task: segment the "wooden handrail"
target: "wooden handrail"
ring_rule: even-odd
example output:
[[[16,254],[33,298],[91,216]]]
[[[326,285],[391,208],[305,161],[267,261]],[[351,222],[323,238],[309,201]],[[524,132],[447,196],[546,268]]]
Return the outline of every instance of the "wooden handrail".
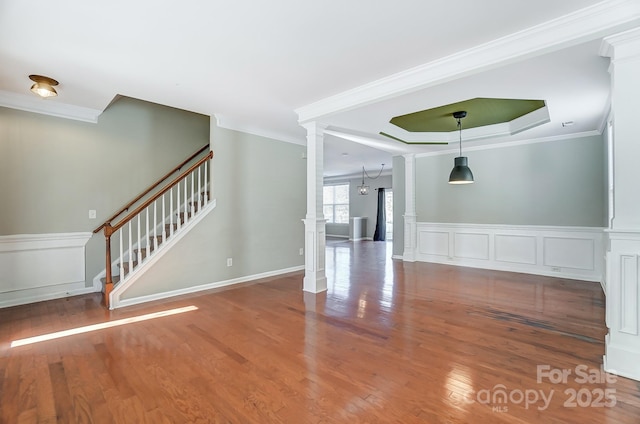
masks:
[[[114,232],[118,230],[141,212],[156,200],[180,182],[185,177],[200,166],[200,165],[213,157],[213,150],[208,155],[202,158],[188,169],[178,176],[170,183],[132,211],[116,224],[111,226],[111,231]]]
[[[129,209],[133,205],[158,186],[164,181],[177,171],[178,171],[187,163],[193,159],[207,149],[210,145],[205,145],[196,152],[186,159],[184,161],[158,180],[135,198],[123,207],[117,212],[109,218],[100,226],[93,231],[94,234],[100,231],[108,224],[113,220]],[[211,154],[207,157],[212,157]]]

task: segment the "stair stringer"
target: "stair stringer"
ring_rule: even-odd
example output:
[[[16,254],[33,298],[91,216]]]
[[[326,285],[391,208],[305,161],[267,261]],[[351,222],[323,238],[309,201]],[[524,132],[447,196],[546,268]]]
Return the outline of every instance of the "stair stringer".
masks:
[[[134,285],[137,280],[165,255],[175,244],[196,227],[198,223],[212,211],[216,206],[216,198],[206,204],[194,217],[177,232],[160,245],[154,254],[128,274],[126,279],[120,283],[116,284],[110,294],[109,304],[111,310],[127,305],[121,305],[121,296],[125,293],[127,289]]]

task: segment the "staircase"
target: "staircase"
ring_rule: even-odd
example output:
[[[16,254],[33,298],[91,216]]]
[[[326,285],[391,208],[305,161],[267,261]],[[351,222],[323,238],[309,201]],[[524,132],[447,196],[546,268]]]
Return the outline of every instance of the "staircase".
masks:
[[[125,279],[130,271],[135,271],[138,267],[138,265],[143,263],[146,258],[151,258],[156,250],[162,246],[163,242],[167,241],[177,233],[178,229],[182,229],[185,224],[190,222],[192,216],[192,212],[187,212],[185,220],[185,212],[176,212],[176,222],[171,224],[165,224],[159,235],[145,235],[145,245],[141,247],[135,247],[133,250],[133,261],[130,263],[128,259],[129,255],[129,251],[124,252],[124,256],[125,260],[121,262],[116,259],[116,264],[120,270],[119,274],[112,275],[113,283],[119,282],[121,274]],[[188,202],[190,208],[193,208],[193,216],[198,213],[200,202]],[[209,201],[209,191],[201,193],[202,203],[205,206]],[[101,281],[104,285],[106,282],[106,277],[102,277]]]
[[[210,177],[209,163],[213,155],[211,151],[192,165],[188,169],[171,179],[176,174],[191,161],[209,147],[205,146],[126,205],[108,220],[93,232],[104,230],[106,248],[105,253],[105,269],[93,281],[99,280],[103,294],[103,302],[107,308],[114,309],[113,301],[155,262],[174,244],[181,238],[215,206],[209,195]],[[112,243],[118,247],[115,261],[113,260]],[[111,223],[130,209],[131,211],[114,224]]]

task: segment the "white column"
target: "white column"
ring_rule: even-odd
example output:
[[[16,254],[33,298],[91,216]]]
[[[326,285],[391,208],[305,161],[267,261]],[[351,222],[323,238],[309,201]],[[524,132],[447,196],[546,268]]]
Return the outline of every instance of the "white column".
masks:
[[[416,220],[415,199],[415,154],[406,154],[402,156],[405,158],[405,205],[404,224],[404,244],[403,261],[413,262],[416,260],[417,234]]]
[[[610,69],[612,84],[611,99],[612,103],[613,149],[613,197],[610,226],[608,230],[608,247],[606,257],[606,323],[609,331],[606,337],[604,363],[605,370],[640,381],[640,197],[638,189],[640,182],[638,167],[640,160],[640,127],[637,122],[640,111],[640,28],[604,39],[602,54],[611,57]]]
[[[315,122],[301,124],[307,131],[307,212],[306,217],[303,221],[305,226],[305,275],[303,281],[303,288],[304,292],[318,293],[327,290],[327,281],[325,271],[325,245],[326,241],[325,222],[323,211],[323,139],[325,126]]]

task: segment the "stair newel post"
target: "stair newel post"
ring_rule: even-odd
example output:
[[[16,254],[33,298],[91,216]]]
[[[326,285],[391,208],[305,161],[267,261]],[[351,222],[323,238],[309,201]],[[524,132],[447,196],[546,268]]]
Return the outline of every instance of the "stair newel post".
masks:
[[[110,223],[106,223],[104,227],[104,232],[106,243],[106,269],[105,267],[106,276],[104,288],[103,293],[103,302],[108,309],[109,307],[109,296],[113,288],[113,282],[111,264],[111,236],[113,233],[113,229]]]

